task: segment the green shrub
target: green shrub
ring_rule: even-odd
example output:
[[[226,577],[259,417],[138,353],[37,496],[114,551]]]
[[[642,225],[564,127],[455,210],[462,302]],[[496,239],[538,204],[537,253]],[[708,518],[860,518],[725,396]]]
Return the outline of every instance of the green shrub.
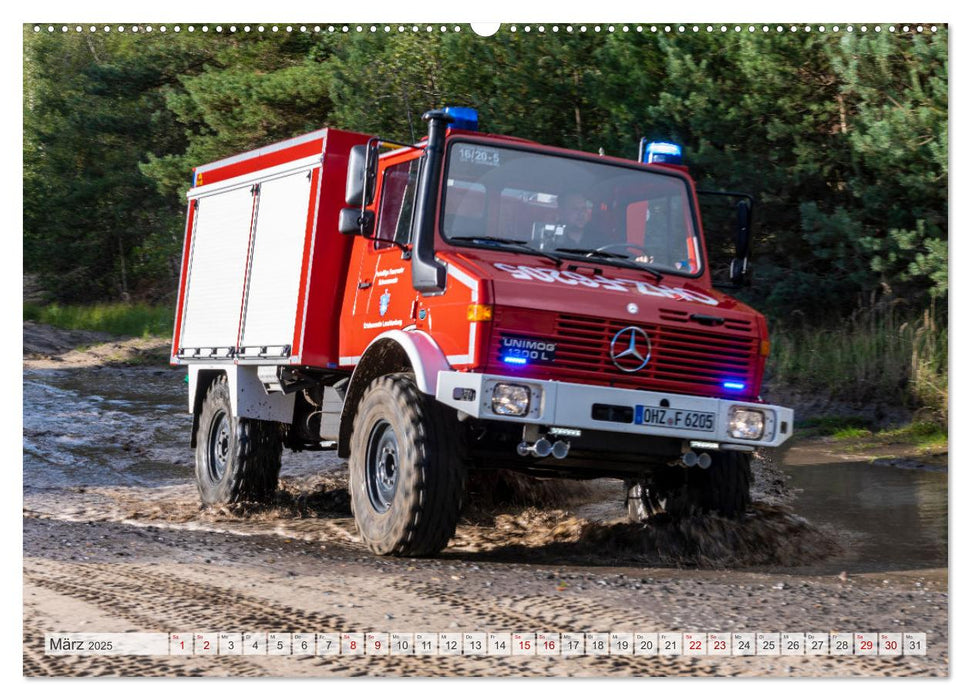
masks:
[[[891,309],[861,311],[831,328],[794,327],[776,326],[772,332],[772,348],[766,376],[773,384],[826,393],[837,399],[864,401],[881,401],[923,410],[936,425],[946,425],[948,409],[948,327],[936,318],[932,308],[916,316],[903,318]]]
[[[171,334],[173,326],[173,309],[167,306],[152,306],[144,304],[102,304],[70,306],[54,304],[46,306],[24,303],[24,320],[34,321],[70,330],[92,330],[127,336],[167,336]]]

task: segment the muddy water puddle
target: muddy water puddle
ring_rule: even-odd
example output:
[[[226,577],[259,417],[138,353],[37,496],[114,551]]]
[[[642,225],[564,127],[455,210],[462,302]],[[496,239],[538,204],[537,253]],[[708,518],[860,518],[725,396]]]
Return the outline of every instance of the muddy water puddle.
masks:
[[[24,491],[106,486],[161,486],[193,480],[193,453],[189,445],[192,421],[186,405],[187,388],[184,371],[172,369],[116,368],[93,368],[65,370],[29,370],[23,374],[23,403]],[[286,462],[289,472],[315,470],[321,458],[311,459],[305,454],[288,454]]]
[[[762,486],[778,486],[757,492],[760,501],[743,522],[712,517],[634,526],[624,521],[623,488],[619,481],[540,483],[520,490],[522,498],[493,503],[482,495],[495,492],[495,484],[481,481],[470,508],[445,556],[514,561],[568,561],[606,566],[622,563],[665,566],[798,568],[818,561],[835,570],[878,570],[946,566],[947,474],[846,463],[795,466],[762,464]],[[364,551],[354,529],[346,487],[346,465],[331,453],[285,453],[279,493],[272,506],[201,509],[195,489],[184,371],[153,368],[34,370],[24,371],[24,514],[70,520],[109,521],[244,534],[270,534],[323,546],[337,545]]]
[[[185,411],[185,387],[182,373],[166,370],[91,370],[28,371],[24,373],[23,393],[24,491],[98,485],[158,485],[184,479],[191,468],[191,455],[185,449],[185,437],[191,427],[191,419]]]
[[[851,571],[886,570],[946,567],[948,562],[947,544],[948,524],[947,472],[939,469],[907,469],[874,465],[868,462],[845,462],[801,465],[798,458],[783,463],[783,469],[789,478],[787,484],[796,496],[791,506],[802,516],[813,522],[828,524],[842,546],[843,552],[828,563],[833,567]]]
[[[190,523],[200,512],[194,481],[194,456],[189,444],[192,420],[187,412],[185,372],[174,369],[144,368],[89,368],[58,370],[28,370],[23,373],[23,474],[25,514],[74,520],[119,521],[156,518],[174,523]],[[329,454],[288,453],[282,476],[312,474],[341,464]]]

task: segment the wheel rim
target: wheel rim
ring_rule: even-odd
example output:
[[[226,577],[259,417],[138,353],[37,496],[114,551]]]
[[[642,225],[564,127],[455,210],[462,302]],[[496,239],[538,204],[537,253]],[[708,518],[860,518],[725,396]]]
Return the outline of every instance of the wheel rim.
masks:
[[[655,488],[649,488],[644,482],[636,482],[628,489],[628,502],[634,504],[635,510],[639,518],[647,518],[662,512],[666,511],[666,507],[668,498],[668,494],[662,494]]]
[[[214,418],[211,424],[208,443],[208,450],[209,454],[208,467],[210,478],[215,481],[220,481],[225,473],[228,460],[231,434],[229,415],[221,410]]]
[[[367,494],[372,508],[379,513],[385,513],[390,509],[396,490],[399,471],[399,452],[397,438],[391,425],[386,420],[380,420],[372,429],[368,441],[365,476]]]

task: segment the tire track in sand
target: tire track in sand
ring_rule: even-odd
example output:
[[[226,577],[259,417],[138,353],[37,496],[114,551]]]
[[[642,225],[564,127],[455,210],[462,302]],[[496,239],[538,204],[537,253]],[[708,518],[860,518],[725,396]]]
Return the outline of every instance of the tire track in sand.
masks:
[[[24,644],[24,675],[59,676],[129,675],[134,676],[195,675],[264,676],[330,675],[423,676],[598,676],[756,675],[771,674],[813,675],[834,660],[824,657],[681,657],[589,656],[567,657],[462,656],[280,657],[50,657],[43,654],[43,634],[25,619]],[[160,631],[372,631],[341,616],[301,608],[246,594],[230,586],[209,584],[169,573],[164,575],[151,565],[69,564],[25,561],[24,582],[84,601],[147,630]],[[569,631],[569,626],[579,632],[630,630],[629,612],[596,602],[531,595],[505,596],[491,601],[431,583],[398,581],[389,586],[419,603],[436,605],[474,620],[477,628],[457,631]],[[900,663],[865,657],[841,658],[843,674],[888,675],[901,672]]]
[[[301,609],[244,594],[231,588],[192,581],[168,574],[163,578],[149,567],[45,562],[43,569],[25,561],[24,581],[86,602],[145,629],[156,631],[368,631],[339,616]],[[317,668],[317,675],[448,676],[463,675],[548,675],[528,659],[496,658],[432,656],[358,657],[252,657],[240,659],[229,656],[209,657],[187,657],[205,669],[231,675],[308,675],[307,663]],[[35,632],[35,641],[28,641],[25,634],[25,674],[50,675],[180,675],[172,657],[64,657],[72,661],[64,665],[43,653],[43,633]]]
[[[656,623],[633,624],[631,611],[591,601],[533,595],[507,596],[490,600],[455,591],[442,584],[393,582],[390,586],[424,600],[430,600],[483,622],[483,628],[475,631],[632,632],[635,627],[645,631],[659,629]],[[785,675],[813,676],[819,674],[822,666],[833,663],[833,657],[793,656],[761,656],[725,657],[588,655],[576,657],[546,657],[555,660],[551,671],[553,675],[709,676],[744,676]],[[900,667],[921,657],[909,657],[905,660],[858,656],[838,658],[845,675],[899,675]],[[923,675],[920,669],[913,669],[917,675]]]
[[[424,600],[432,600],[448,608],[473,617],[484,626],[477,631],[537,632],[546,630],[550,631],[605,632],[630,629],[630,613],[587,601],[554,600],[541,596],[525,596],[505,597],[491,601],[456,592],[438,584],[392,582],[389,586]],[[555,675],[572,675],[582,670],[582,675],[688,675],[700,661],[693,657],[584,656],[573,657],[535,657],[551,659]],[[572,624],[573,630],[566,628]]]

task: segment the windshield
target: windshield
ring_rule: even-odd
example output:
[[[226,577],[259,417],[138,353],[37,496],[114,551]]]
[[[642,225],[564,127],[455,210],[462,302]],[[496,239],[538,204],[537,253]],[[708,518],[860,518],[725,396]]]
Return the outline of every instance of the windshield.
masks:
[[[451,242],[508,246],[529,252],[522,244],[540,253],[636,264],[667,272],[694,276],[701,272],[701,256],[686,182],[681,177],[584,159],[563,157],[511,148],[457,141],[449,145],[441,232]]]

